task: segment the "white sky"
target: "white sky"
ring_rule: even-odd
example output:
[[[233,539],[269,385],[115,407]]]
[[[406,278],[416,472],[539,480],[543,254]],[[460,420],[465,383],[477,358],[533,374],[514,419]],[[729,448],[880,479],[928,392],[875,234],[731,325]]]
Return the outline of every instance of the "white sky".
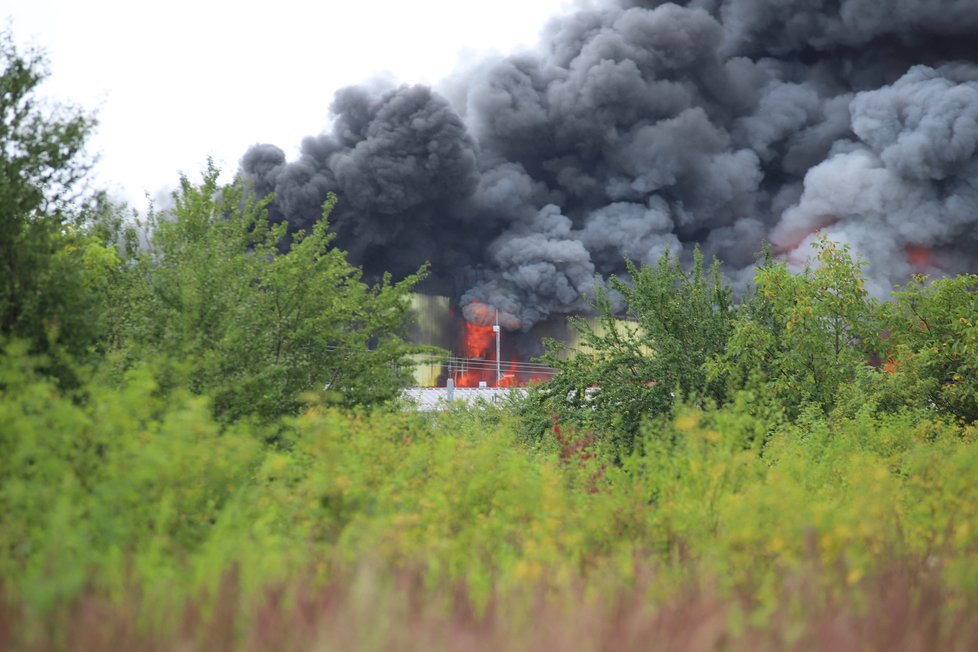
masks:
[[[452,71],[462,56],[506,53],[536,45],[540,31],[550,17],[569,8],[573,0],[335,0],[317,3],[283,0],[265,2],[211,0],[151,2],[108,0],[7,0],[0,7],[0,20],[8,20],[18,43],[40,46],[48,54],[51,76],[43,88],[46,95],[98,110],[99,128],[89,144],[100,157],[97,181],[139,209],[146,207],[145,196],[175,185],[180,171],[196,177],[210,154],[225,172],[233,173],[244,150],[258,141],[277,144],[293,159],[302,137],[324,131],[328,125],[328,108],[336,89],[382,75],[403,83],[436,83]]]

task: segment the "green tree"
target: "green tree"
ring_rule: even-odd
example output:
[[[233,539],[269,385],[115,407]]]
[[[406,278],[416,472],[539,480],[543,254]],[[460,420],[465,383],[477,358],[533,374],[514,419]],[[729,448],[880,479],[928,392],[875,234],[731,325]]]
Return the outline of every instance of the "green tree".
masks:
[[[884,343],[886,351],[883,397],[894,408],[904,405],[935,408],[967,421],[978,421],[978,275],[963,275],[930,281],[926,277],[918,276],[910,283],[894,293],[895,302],[887,305],[885,325],[888,336]]]
[[[758,404],[793,417],[804,404],[814,404],[829,411],[855,382],[878,347],[880,325],[878,305],[865,290],[860,263],[854,261],[847,246],[840,246],[822,237],[815,243],[816,255],[815,263],[799,274],[792,274],[783,262],[774,262],[768,255],[756,271],[754,291],[743,301],[725,350],[710,365],[712,379],[726,378],[729,391],[749,391]]]
[[[213,396],[216,411],[230,418],[252,413],[268,418],[297,411],[302,393],[330,388],[332,396],[345,405],[370,404],[390,398],[398,392],[410,367],[407,346],[400,336],[407,319],[407,295],[423,271],[393,285],[387,277],[379,287],[368,288],[360,279],[360,271],[348,264],[344,252],[332,247],[326,219],[336,200],[331,196],[324,206],[324,217],[307,233],[286,234],[285,224],[269,225],[265,208],[269,199],[257,201],[241,182],[220,186],[217,169],[210,165],[200,186],[183,177],[172,211],[150,213],[147,224],[148,246],[135,254],[125,275],[115,319],[115,347],[125,351],[129,360],[158,358],[183,361],[182,377],[192,391]]]
[[[584,319],[571,320],[581,338],[577,352],[552,342],[544,361],[560,370],[555,377],[534,393],[528,415],[535,417],[537,433],[550,416],[602,435],[618,459],[629,454],[642,419],[668,411],[678,395],[691,402],[720,401],[724,386],[708,378],[705,363],[724,348],[731,324],[731,291],[722,280],[717,260],[706,273],[701,252],[696,248],[692,268],[687,272],[679,261],[666,253],[655,266],[637,267],[628,261],[629,282],[612,276],[609,286],[623,298],[625,319],[620,319],[608,294],[599,294],[595,305],[599,316],[596,328]]]
[[[77,226],[83,213],[79,199],[81,183],[91,166],[83,154],[84,143],[94,125],[94,119],[73,107],[46,104],[38,98],[37,89],[47,74],[43,56],[34,50],[19,52],[9,32],[0,32],[0,336],[27,339],[33,351],[56,355],[61,349],[76,353],[84,350],[93,336],[93,308],[85,293],[92,281],[85,276],[84,256],[92,253]]]

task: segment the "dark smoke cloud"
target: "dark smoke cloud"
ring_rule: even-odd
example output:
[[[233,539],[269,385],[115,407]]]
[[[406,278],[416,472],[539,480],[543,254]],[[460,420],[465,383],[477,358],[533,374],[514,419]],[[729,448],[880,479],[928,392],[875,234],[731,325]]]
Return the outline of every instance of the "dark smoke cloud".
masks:
[[[728,40],[732,50],[757,55],[785,55],[802,50],[813,50],[830,54],[842,47],[862,47],[872,44],[882,37],[890,37],[909,47],[919,46],[934,37],[961,36],[966,38],[973,35],[978,27],[974,0],[725,0],[721,2],[696,3],[713,7],[727,28]]]
[[[823,229],[867,259],[871,286],[881,295],[916,271],[934,274],[978,271],[978,23],[978,1],[965,0],[692,0],[682,3],[619,0],[556,19],[546,29],[540,51],[485,61],[445,82],[439,92],[422,87],[344,89],[334,99],[332,131],[304,140],[299,158],[289,162],[278,147],[257,144],[242,158],[241,171],[261,195],[276,192],[271,216],[301,230],[317,218],[329,190],[341,199],[332,221],[339,243],[370,277],[389,271],[404,275],[430,260],[433,288],[455,294],[470,320],[483,321],[498,310],[504,326],[525,329],[552,314],[585,311],[597,285],[610,274],[622,273],[624,258],[651,265],[667,250],[687,258],[695,246],[721,258],[732,278],[744,282],[763,242],[769,239],[788,260],[803,265],[816,230]]]
[[[254,182],[258,194],[276,193],[271,212],[272,220],[286,220],[297,229],[305,228],[319,218],[327,192],[334,191],[340,198],[340,204],[332,218],[341,245],[348,250],[353,261],[372,269],[407,274],[426,261],[461,266],[478,257],[479,242],[470,242],[457,230],[466,222],[464,205],[481,182],[477,167],[477,147],[457,113],[442,98],[426,87],[414,86],[377,92],[352,86],[337,93],[331,109],[336,119],[331,133],[304,139],[298,161],[286,163],[283,151],[272,145],[255,145],[241,160],[241,172]]]
[[[978,229],[978,66],[958,65],[936,69],[924,66],[914,67],[892,85],[857,94],[850,104],[853,139],[837,141],[829,158],[807,172],[800,202],[785,211],[771,238],[777,243],[810,242],[813,229],[827,227],[834,239],[850,243],[872,263],[868,272],[879,295],[914,272],[929,272],[906,253],[909,248],[937,249],[954,258],[972,257],[966,269],[974,269]]]

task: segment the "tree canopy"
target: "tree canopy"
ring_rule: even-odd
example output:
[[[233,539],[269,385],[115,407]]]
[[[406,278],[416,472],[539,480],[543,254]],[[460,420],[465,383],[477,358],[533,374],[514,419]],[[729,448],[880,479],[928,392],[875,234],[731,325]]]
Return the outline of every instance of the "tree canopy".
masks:
[[[424,271],[393,284],[388,277],[376,288],[362,283],[360,271],[347,262],[344,252],[333,247],[327,219],[336,199],[332,195],[324,206],[323,218],[306,233],[286,234],[285,224],[269,225],[265,208],[268,200],[257,200],[241,181],[222,186],[218,181],[219,171],[211,164],[198,185],[183,177],[171,211],[151,211],[146,222],[146,247],[132,252],[120,286],[112,345],[129,360],[153,359],[182,362],[173,369],[191,391],[212,396],[217,412],[232,417],[255,413],[268,418],[297,411],[302,393],[328,388],[333,398],[345,405],[371,404],[394,397],[400,389],[410,368],[407,356],[411,349],[401,337],[408,317],[407,295]]]
[[[678,396],[692,402],[720,399],[721,387],[707,377],[705,362],[723,349],[729,332],[732,315],[731,290],[721,277],[718,260],[705,272],[703,256],[697,248],[689,271],[667,252],[656,265],[639,267],[628,263],[629,279],[612,277],[608,285],[622,298],[624,309],[617,312],[608,293],[599,293],[595,306],[599,315],[596,327],[580,317],[571,321],[580,336],[580,350],[573,352],[559,342],[551,342],[545,361],[559,370],[555,378],[534,392],[529,414],[537,414],[536,432],[547,426],[547,415],[583,428],[604,433],[616,455],[627,455],[632,449],[634,438],[643,419],[668,411]]]
[[[377,287],[368,287],[342,251],[334,248],[326,219],[337,198],[327,200],[322,220],[305,232],[287,234],[284,225],[270,226],[265,208],[270,198],[258,202],[243,182],[219,185],[217,169],[209,165],[198,185],[183,176],[171,210],[151,210],[141,225],[124,224],[127,218],[100,193],[88,192],[85,184],[92,162],[83,149],[96,120],[77,107],[43,101],[37,90],[47,73],[44,56],[36,50],[19,51],[10,33],[0,33],[0,345],[16,340],[25,341],[38,369],[70,384],[78,384],[79,363],[94,362],[109,377],[147,362],[158,370],[162,388],[181,386],[211,398],[216,412],[230,419],[253,413],[268,419],[297,411],[303,392],[329,390],[333,400],[345,405],[374,404],[395,396],[411,366],[401,334],[408,316],[406,296],[424,270],[395,284],[386,276]]]
[[[711,364],[711,376],[724,379],[730,392],[749,391],[755,402],[795,416],[803,405],[814,404],[824,410],[830,410],[877,350],[881,325],[878,306],[865,289],[860,263],[854,260],[849,249],[822,237],[815,244],[816,259],[800,273],[792,274],[785,263],[765,258],[756,271],[753,290],[744,297],[724,350]]]
[[[47,354],[50,366],[65,374],[62,351],[78,355],[92,343],[98,322],[90,292],[98,281],[88,274],[100,253],[90,247],[97,243],[84,241],[78,227],[91,204],[79,200],[90,164],[83,147],[95,124],[94,118],[76,107],[43,101],[37,89],[48,73],[43,55],[35,50],[19,51],[10,32],[0,32],[0,336],[27,339],[34,352]]]
[[[735,305],[715,263],[711,274],[704,274],[702,257],[696,251],[690,272],[667,254],[654,267],[629,267],[630,279],[611,278],[610,286],[623,297],[623,310],[616,310],[608,294],[599,294],[596,307],[601,316],[596,324],[579,318],[573,321],[581,337],[576,351],[553,341],[545,360],[560,371],[554,379],[533,391],[524,412],[528,431],[540,438],[555,422],[569,424],[599,440],[619,459],[632,453],[643,426],[670,412],[677,400],[702,407],[738,403],[772,423],[790,422],[806,412],[854,414],[864,409],[889,414],[906,408],[937,412],[968,423],[978,418],[978,278],[972,275],[935,279],[920,277],[894,293],[893,301],[880,302],[871,297],[865,288],[862,266],[849,249],[822,236],[814,243],[815,257],[808,266],[796,273],[766,252],[762,255],[751,286]]]

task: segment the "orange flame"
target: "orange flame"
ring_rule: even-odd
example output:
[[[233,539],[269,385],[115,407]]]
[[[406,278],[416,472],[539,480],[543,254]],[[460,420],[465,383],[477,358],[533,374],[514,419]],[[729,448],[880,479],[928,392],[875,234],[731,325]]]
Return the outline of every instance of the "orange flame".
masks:
[[[807,240],[812,236],[816,235],[836,224],[839,220],[837,215],[821,215],[814,224],[798,225],[793,228],[782,229],[777,227],[771,235],[771,241],[774,253],[779,256],[791,255]]]
[[[534,382],[544,382],[551,376],[545,372],[530,371],[521,367],[520,363],[514,358],[502,361],[500,367],[502,371],[497,383],[496,370],[496,336],[492,325],[482,325],[465,320],[459,343],[462,357],[470,359],[469,367],[456,373],[454,380],[457,387],[478,387],[482,381],[489,387],[513,387],[524,386]],[[486,317],[490,309],[484,304],[473,302],[471,306],[477,310],[475,316],[481,318]]]
[[[491,326],[483,326],[466,322],[463,347],[465,357],[474,358],[484,357],[491,354],[494,341],[494,334]]]
[[[462,342],[463,356],[467,358],[494,361],[495,357],[494,347],[495,335],[491,326],[484,326],[465,321]],[[485,382],[487,386],[496,386],[495,373],[489,364],[483,368],[475,368],[466,370],[457,377],[456,382],[457,387],[478,387],[481,382]]]
[[[517,364],[515,360],[511,360],[507,371],[502,376],[500,380],[500,385],[503,387],[512,387],[520,385],[519,376],[519,372]]]
[[[925,246],[909,244],[905,246],[905,251],[908,263],[917,271],[921,271],[932,267],[931,258],[931,250]]]

